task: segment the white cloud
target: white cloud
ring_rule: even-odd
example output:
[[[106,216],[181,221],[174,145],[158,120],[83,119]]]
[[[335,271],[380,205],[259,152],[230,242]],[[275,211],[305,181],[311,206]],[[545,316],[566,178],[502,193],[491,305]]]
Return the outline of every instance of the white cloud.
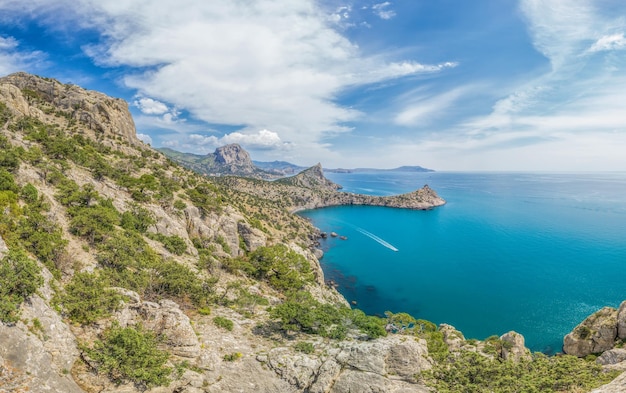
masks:
[[[245,148],[257,150],[289,150],[293,145],[287,142],[283,142],[277,133],[264,129],[254,133],[249,133],[235,132],[223,135],[222,137],[217,137],[213,135],[209,136],[205,136],[200,134],[192,134],[188,136],[188,142],[199,146],[208,147],[219,147],[224,145],[236,143],[241,145]]]
[[[381,18],[381,19],[388,20],[392,18],[396,15],[395,11],[391,10],[388,7],[392,4],[389,2],[382,2],[384,3],[379,3],[372,6],[372,11],[373,9],[374,14]]]
[[[138,108],[139,108],[142,113],[150,115],[162,115],[168,112],[169,110],[166,104],[151,98],[144,97],[140,97],[135,100],[133,104]]]
[[[36,68],[45,61],[45,57],[43,53],[39,51],[26,51],[20,50],[18,40],[10,36],[0,36],[0,75],[4,75],[23,70],[26,68],[31,67]]]
[[[595,52],[604,51],[617,50],[626,48],[626,39],[623,33],[619,34],[606,35],[601,37],[589,48],[589,52]]]
[[[146,134],[138,133],[136,137],[145,143],[152,145],[153,142],[151,137],[150,136]]]
[[[427,73],[437,73],[453,64],[430,65],[411,60],[394,62],[379,56],[365,56],[356,45],[341,34],[315,0],[258,0],[251,2],[220,0],[205,2],[190,0],[113,0],[109,1],[73,0],[59,0],[55,6],[44,0],[34,0],[28,4],[29,12],[38,14],[38,4],[49,14],[59,15],[52,28],[63,29],[60,25],[89,27],[101,31],[101,41],[84,47],[85,51],[98,65],[135,68],[136,72],[127,73],[122,79],[126,86],[136,89],[142,97],[154,97],[189,113],[197,119],[210,123],[242,126],[246,130],[270,129],[297,145],[325,149],[319,142],[330,134],[351,131],[343,124],[359,119],[362,115],[359,111],[339,105],[335,100],[339,93],[349,87],[382,82],[397,78]],[[153,103],[138,102],[146,113],[155,114],[165,109]],[[347,20],[350,16],[350,8],[338,8],[335,17]],[[160,115],[164,123],[175,120],[172,111]],[[376,6],[379,12],[389,12],[389,4],[381,3]]]
[[[432,95],[420,94],[413,96],[409,93],[400,97],[399,101],[406,104],[399,113],[394,117],[394,123],[403,126],[414,126],[427,124],[439,117],[444,115],[446,110],[456,103],[467,91],[473,89],[468,86],[460,88],[457,88],[447,92],[433,96]]]

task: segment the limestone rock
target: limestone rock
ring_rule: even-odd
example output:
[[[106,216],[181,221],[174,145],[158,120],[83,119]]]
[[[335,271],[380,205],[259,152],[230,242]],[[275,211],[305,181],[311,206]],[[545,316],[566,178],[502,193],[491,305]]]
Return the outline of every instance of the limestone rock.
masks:
[[[29,115],[37,117],[41,120],[45,120],[43,112],[30,104],[23,96],[22,90],[32,91],[37,100],[53,104],[57,108],[66,112],[74,119],[85,125],[96,134],[107,134],[111,136],[120,136],[133,145],[138,145],[142,143],[136,135],[134,122],[128,108],[128,104],[124,100],[112,98],[102,93],[87,90],[72,84],[63,84],[53,79],[37,77],[23,72],[19,72],[0,78],[0,84],[14,85],[17,89],[5,86],[0,89],[0,95],[7,99],[14,110],[19,112],[23,115]]]
[[[215,157],[215,162],[224,165],[236,167],[240,170],[244,170],[249,169],[249,172],[252,172],[254,168],[251,158],[248,152],[242,148],[239,144],[230,144],[217,148],[214,153]]]
[[[421,372],[432,367],[429,361],[425,341],[405,336],[391,336],[370,341],[349,341],[339,342],[337,347],[328,347],[324,349],[325,357],[295,353],[287,348],[276,348],[270,351],[266,361],[268,366],[299,391],[308,391],[312,393],[331,392],[425,392],[424,387],[416,383],[415,376]]]
[[[230,206],[225,207],[221,215],[213,214],[202,214],[198,208],[194,206],[188,206],[184,211],[187,231],[190,237],[203,237],[223,241],[228,246],[230,253],[223,249],[223,255],[216,256],[231,256],[235,257],[239,255],[241,251],[239,245],[239,239],[238,222],[245,219]]]
[[[41,341],[42,348],[48,353],[52,360],[52,366],[58,370],[71,369],[73,364],[79,356],[79,352],[77,346],[77,342],[68,325],[64,323],[59,314],[47,305],[41,297],[37,295],[33,295],[29,299],[22,307],[22,313],[21,317],[23,321],[28,321],[28,326]],[[40,328],[35,327],[35,320],[39,321]]]
[[[165,343],[171,353],[182,357],[193,358],[197,357],[200,353],[200,344],[188,317],[182,312],[177,304],[171,300],[163,299],[159,303],[149,302],[145,302],[127,304],[123,309],[117,312],[115,316],[122,327],[133,325],[140,323],[147,329],[152,331],[158,335],[163,335],[166,339]]]
[[[626,361],[626,349],[620,348],[616,348],[604,352],[603,354],[596,359],[596,363],[604,365],[612,365]]]
[[[0,322],[0,380],[1,384],[0,391],[4,388],[15,384],[15,391],[23,391],[18,389],[24,387],[24,391],[37,393],[52,392],[81,393],[83,392],[68,374],[69,369],[59,368],[58,364],[59,358],[52,355],[39,336],[31,333],[22,322],[9,326]],[[48,341],[54,346],[58,345],[52,342],[56,338],[52,337]],[[57,351],[56,355],[64,356]],[[66,349],[58,347],[58,351]]]
[[[253,227],[245,221],[239,221],[237,224],[238,231],[247,247],[248,251],[254,251],[258,248],[266,245],[267,241],[265,234],[261,231]]]
[[[564,340],[563,349],[564,353],[579,357],[583,357],[590,354],[603,352],[613,348],[617,335],[617,321],[618,311],[610,307],[604,307],[587,318],[571,332],[565,336]]]
[[[452,326],[447,324],[439,324],[439,330],[443,335],[443,339],[448,348],[451,352],[455,352],[460,351],[464,343],[465,339],[462,333]]]
[[[516,362],[526,359],[531,360],[531,354],[529,349],[525,347],[525,342],[524,337],[520,334],[514,331],[510,331],[499,338],[503,341],[503,346],[501,355],[504,360],[512,360]]]
[[[622,339],[626,339],[626,301],[623,301],[618,309],[617,322],[618,338],[624,340]]]
[[[22,116],[29,115],[29,105],[23,95],[21,91],[17,86],[6,83],[2,83],[0,80],[0,96],[7,106],[15,115]]]

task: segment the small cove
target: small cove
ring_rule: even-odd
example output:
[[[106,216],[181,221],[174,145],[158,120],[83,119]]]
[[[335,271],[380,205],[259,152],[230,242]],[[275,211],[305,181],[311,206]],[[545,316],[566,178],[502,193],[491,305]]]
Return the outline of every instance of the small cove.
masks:
[[[626,298],[626,282],[621,275],[626,259],[626,173],[592,174],[454,173],[439,172],[427,173],[378,172],[372,173],[326,174],[328,178],[344,186],[345,191],[381,195],[389,195],[411,191],[427,183],[448,201],[446,205],[429,211],[417,211],[378,207],[356,206],[331,207],[301,213],[323,231],[336,232],[348,239],[330,238],[321,242],[325,255],[321,262],[327,278],[338,283],[340,292],[350,301],[355,300],[358,307],[371,314],[381,314],[385,311],[404,312],[438,323],[450,323],[470,338],[483,339],[493,334],[501,335],[511,329],[523,333],[531,350],[552,353],[560,351],[562,337],[585,317],[605,305],[616,306]]]

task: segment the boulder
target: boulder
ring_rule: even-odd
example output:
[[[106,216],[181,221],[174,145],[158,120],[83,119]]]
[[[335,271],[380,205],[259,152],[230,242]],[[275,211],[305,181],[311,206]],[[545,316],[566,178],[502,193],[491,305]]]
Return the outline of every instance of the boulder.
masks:
[[[448,347],[449,351],[454,352],[460,351],[465,342],[465,338],[462,333],[452,326],[447,324],[439,324],[439,330],[443,335],[443,339],[445,343]]]
[[[505,360],[511,360],[517,362],[521,360],[531,360],[531,354],[529,349],[525,347],[525,342],[524,337],[520,334],[514,331],[510,331],[500,337],[503,343],[502,351],[500,356]]]
[[[603,354],[596,359],[596,363],[603,365],[612,365],[620,363],[626,361],[626,349],[620,348],[616,348],[604,352]]]
[[[617,337],[617,329],[618,310],[610,307],[604,307],[587,318],[572,331],[564,337],[563,352],[567,354],[579,357],[584,357],[590,354],[599,353],[606,351],[613,348]]]
[[[170,300],[165,299],[156,303],[147,301],[127,304],[123,309],[117,312],[115,316],[121,326],[123,327],[135,325],[141,323],[143,327],[165,337],[165,344],[170,352],[181,357],[194,358],[200,354],[200,344],[188,317],[184,314],[176,303]],[[133,295],[131,299],[137,299]]]

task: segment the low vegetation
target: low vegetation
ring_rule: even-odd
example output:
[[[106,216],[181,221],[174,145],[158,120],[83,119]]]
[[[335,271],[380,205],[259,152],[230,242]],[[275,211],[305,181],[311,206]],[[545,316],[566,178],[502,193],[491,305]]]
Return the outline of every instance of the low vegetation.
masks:
[[[37,290],[43,283],[43,278],[37,263],[29,258],[24,251],[20,251],[10,250],[6,256],[0,260],[0,321],[5,322],[16,322],[19,320],[20,312],[19,308],[22,302]]]
[[[468,351],[462,351],[461,353],[450,357],[444,361],[437,362],[432,370],[426,372],[421,376],[426,383],[441,393],[486,393],[490,392],[509,393],[536,392],[585,392],[608,382],[615,378],[620,372],[603,372],[601,365],[568,355],[548,357],[542,354],[536,354],[529,360],[522,360],[518,362],[506,361],[496,358],[491,358],[479,353]]]
[[[96,363],[96,371],[100,374],[106,374],[110,379],[118,384],[129,381],[141,386],[150,387],[160,385],[167,385],[169,381],[169,376],[172,370],[164,365],[169,357],[168,352],[157,349],[158,338],[152,333],[143,329],[140,325],[123,328],[115,324],[103,334],[102,340],[97,340],[92,347],[84,347],[84,352]]]

